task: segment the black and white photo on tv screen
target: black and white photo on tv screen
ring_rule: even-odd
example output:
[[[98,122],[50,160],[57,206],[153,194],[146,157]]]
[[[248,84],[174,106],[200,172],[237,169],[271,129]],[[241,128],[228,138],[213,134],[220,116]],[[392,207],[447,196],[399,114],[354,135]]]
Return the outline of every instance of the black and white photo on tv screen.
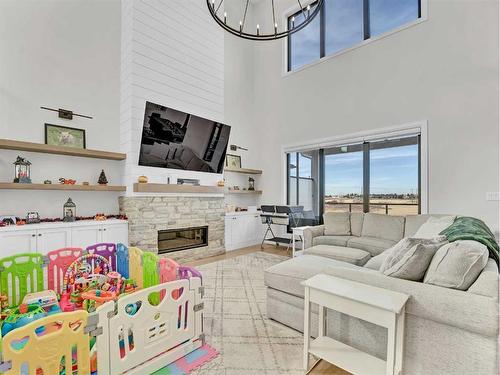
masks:
[[[223,173],[226,151],[230,133],[230,126],[226,125],[154,103],[146,102],[145,112],[139,161],[139,165],[144,166],[179,169],[213,173]]]

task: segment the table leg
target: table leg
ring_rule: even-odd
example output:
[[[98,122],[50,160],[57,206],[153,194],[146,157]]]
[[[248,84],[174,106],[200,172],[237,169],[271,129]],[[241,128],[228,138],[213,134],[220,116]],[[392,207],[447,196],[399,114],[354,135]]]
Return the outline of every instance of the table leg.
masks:
[[[303,364],[304,370],[307,371],[309,366],[309,356],[310,334],[310,291],[308,287],[305,287],[304,306],[304,343]]]
[[[292,231],[292,257],[293,259],[296,255],[295,252],[296,250],[295,235]]]
[[[404,334],[405,310],[404,306],[401,311],[397,316],[396,321],[396,334],[395,365],[395,374],[398,375],[402,373],[403,354],[404,340]]]
[[[320,305],[319,304],[318,315],[318,337],[321,337],[326,335],[325,328],[325,310],[324,306]]]
[[[395,355],[396,333],[396,314],[392,314],[391,318],[391,322],[388,327],[387,350],[386,373],[386,375],[394,375],[395,361]]]

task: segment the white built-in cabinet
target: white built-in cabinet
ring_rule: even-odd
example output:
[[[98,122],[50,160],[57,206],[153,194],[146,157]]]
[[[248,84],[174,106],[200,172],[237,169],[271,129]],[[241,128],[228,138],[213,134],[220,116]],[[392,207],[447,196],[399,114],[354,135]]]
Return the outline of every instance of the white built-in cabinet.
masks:
[[[85,248],[90,245],[103,242],[120,243],[128,244],[128,222],[124,220],[108,220],[103,222],[93,221],[83,221],[71,223],[46,223],[21,226],[0,228],[0,258],[27,252],[36,252],[44,255],[49,251],[66,247],[80,247]]]
[[[260,213],[256,212],[255,213],[243,212],[242,213],[226,214],[225,221],[225,246],[227,251],[234,250],[254,245],[261,243],[265,228],[261,222]]]

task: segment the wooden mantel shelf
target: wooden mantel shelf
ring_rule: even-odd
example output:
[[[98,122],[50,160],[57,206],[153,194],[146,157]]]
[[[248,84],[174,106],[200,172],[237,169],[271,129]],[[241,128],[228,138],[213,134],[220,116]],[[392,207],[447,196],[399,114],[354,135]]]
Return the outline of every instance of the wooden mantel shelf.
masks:
[[[239,168],[225,167],[224,171],[226,172],[230,172],[246,174],[262,174],[262,170],[245,168]]]
[[[258,194],[256,195],[262,194],[262,191],[258,190],[229,190],[225,192],[228,194]]]
[[[56,146],[36,143],[4,139],[0,139],[0,149],[15,150],[40,153],[53,154],[81,157],[111,160],[126,160],[126,154],[106,151],[86,149],[80,149],[68,147]]]
[[[21,190],[48,190],[71,191],[91,191],[114,192],[119,192],[126,191],[126,186],[108,185],[82,185],[46,184],[39,184],[33,183],[29,184],[23,183],[0,183],[0,189]]]
[[[174,193],[181,194],[185,193],[204,194],[223,194],[225,190],[221,187],[215,186],[202,186],[170,184],[150,183],[134,183],[133,188],[134,192],[143,193]]]

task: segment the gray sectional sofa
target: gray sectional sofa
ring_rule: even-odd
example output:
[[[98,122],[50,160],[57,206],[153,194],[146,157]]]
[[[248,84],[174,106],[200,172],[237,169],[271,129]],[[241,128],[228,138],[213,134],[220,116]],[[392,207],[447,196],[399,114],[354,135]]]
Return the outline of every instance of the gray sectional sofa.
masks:
[[[343,223],[332,221],[325,215],[325,225],[310,228],[305,231],[305,250],[304,255],[285,261],[266,270],[265,281],[267,288],[267,316],[299,331],[303,330],[304,289],[299,283],[319,273],[323,273],[411,295],[406,310],[406,319],[403,373],[410,375],[451,375],[472,374],[497,375],[499,370],[499,277],[497,264],[491,258],[477,279],[467,291],[463,291],[389,277],[378,271],[378,256],[367,264],[372,268],[362,267],[371,259],[404,238],[413,236],[422,224],[426,222],[430,215],[416,215],[401,217],[372,214],[351,213],[348,218],[350,224],[349,231]],[[328,335],[382,359],[386,357],[387,334],[385,329],[364,321],[329,310],[327,314]],[[317,332],[317,308],[312,308],[312,333]]]

